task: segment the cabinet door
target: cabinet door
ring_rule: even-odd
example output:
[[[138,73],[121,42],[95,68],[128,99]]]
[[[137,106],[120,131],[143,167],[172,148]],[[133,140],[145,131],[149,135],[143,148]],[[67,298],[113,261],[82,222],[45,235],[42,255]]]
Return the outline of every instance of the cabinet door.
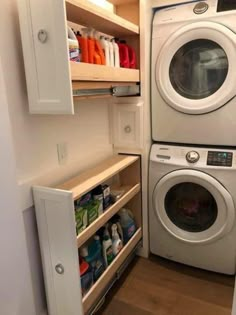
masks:
[[[114,104],[113,109],[113,143],[115,147],[124,148],[134,148],[139,149],[143,147],[143,103],[133,104],[124,104],[120,103],[118,104]]]
[[[82,315],[82,299],[80,282],[79,269],[78,250],[76,240],[76,236],[74,210],[74,206],[72,193],[67,191],[40,187],[34,187],[33,191],[36,211],[38,229],[43,268],[49,315]]]
[[[65,2],[61,0],[42,0],[38,1],[32,0],[18,0],[18,4],[20,21],[20,26],[25,68],[30,113],[47,114],[70,114],[74,113],[71,78],[70,72],[67,39],[67,28],[65,8]]]

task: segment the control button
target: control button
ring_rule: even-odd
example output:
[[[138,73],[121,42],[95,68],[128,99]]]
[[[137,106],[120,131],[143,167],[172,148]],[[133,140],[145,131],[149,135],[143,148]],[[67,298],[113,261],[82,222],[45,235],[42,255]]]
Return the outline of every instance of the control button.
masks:
[[[194,13],[197,14],[202,14],[204,13],[208,10],[209,6],[206,2],[198,2],[200,3],[196,4],[193,10]]]
[[[186,160],[190,163],[195,163],[199,160],[200,156],[198,152],[195,151],[191,151],[187,153],[186,156]]]

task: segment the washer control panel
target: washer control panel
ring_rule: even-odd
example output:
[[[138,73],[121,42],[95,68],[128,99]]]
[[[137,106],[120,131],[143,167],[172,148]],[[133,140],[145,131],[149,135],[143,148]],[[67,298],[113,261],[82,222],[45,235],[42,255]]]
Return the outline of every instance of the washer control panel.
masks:
[[[207,165],[216,166],[232,167],[233,159],[233,154],[232,152],[214,151],[208,151],[207,160]]]

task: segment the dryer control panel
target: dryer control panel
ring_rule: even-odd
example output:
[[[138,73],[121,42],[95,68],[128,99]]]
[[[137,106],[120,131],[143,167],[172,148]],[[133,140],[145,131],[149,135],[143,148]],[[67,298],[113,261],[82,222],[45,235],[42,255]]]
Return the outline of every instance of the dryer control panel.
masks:
[[[233,155],[233,153],[231,152],[213,151],[208,151],[207,161],[207,165],[218,166],[232,167]]]
[[[160,164],[171,165],[186,168],[215,169],[224,169],[228,171],[235,170],[236,172],[236,150],[223,148],[225,149],[204,148],[185,146],[181,146],[161,144],[154,144],[151,150],[150,161],[156,162]]]

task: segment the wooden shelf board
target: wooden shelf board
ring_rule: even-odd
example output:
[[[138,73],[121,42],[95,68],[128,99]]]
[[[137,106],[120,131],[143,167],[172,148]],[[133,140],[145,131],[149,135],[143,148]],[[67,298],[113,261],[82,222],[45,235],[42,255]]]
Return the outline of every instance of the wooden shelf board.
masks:
[[[93,304],[98,298],[103,290],[105,289],[109,282],[114,276],[119,267],[120,267],[135,247],[142,237],[142,230],[140,227],[136,232],[135,234],[125,246],[119,254],[105,271],[103,274],[93,286],[83,299],[83,303],[84,313],[87,313],[90,308],[91,308]]]
[[[111,218],[129,201],[140,191],[140,184],[136,184],[135,186],[131,187],[120,187],[120,189],[125,190],[125,194],[114,204],[111,206],[101,215],[90,225],[81,233],[77,236],[77,242],[78,248],[84,244],[87,240],[95,234],[98,229],[105,225],[106,222]]]
[[[109,0],[107,1],[115,5],[116,6],[122,5],[126,5],[132,3],[138,3],[138,0]]]
[[[93,4],[88,1],[84,0],[66,0],[67,19],[72,22],[82,25],[94,28],[99,31],[116,37],[139,34],[139,27],[136,25],[130,22],[111,12]]]
[[[116,155],[101,163],[97,166],[75,177],[56,187],[56,188],[64,190],[71,191],[73,194],[74,201],[75,200],[105,181],[118,173],[139,159],[139,157],[137,156]]]
[[[140,82],[140,71],[137,69],[118,68],[114,67],[100,65],[85,63],[77,63],[71,61],[70,63],[71,73],[71,77],[72,81],[99,81],[122,82]]]

